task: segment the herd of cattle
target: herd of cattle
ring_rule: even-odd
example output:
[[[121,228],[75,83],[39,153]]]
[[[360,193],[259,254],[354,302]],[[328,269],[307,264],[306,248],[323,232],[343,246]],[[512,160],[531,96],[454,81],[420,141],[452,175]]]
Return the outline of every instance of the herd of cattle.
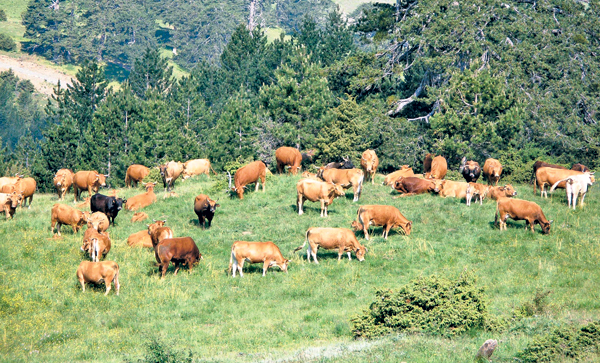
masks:
[[[76,273],[84,292],[86,283],[105,283],[107,295],[113,282],[118,296],[119,291],[119,265],[112,261],[102,261],[112,248],[108,230],[122,208],[135,212],[131,222],[145,220],[149,215],[138,211],[156,202],[155,183],[144,183],[146,192],[124,200],[116,196],[116,190],[109,197],[98,193],[99,189],[106,186],[106,176],[94,171],[81,171],[74,173],[67,169],[61,169],[54,176],[54,184],[61,202],[69,189],[73,188],[75,203],[79,202],[83,191],[87,191],[90,197],[77,207],[90,206],[91,213],[60,203],[54,205],[51,212],[51,228],[60,236],[62,225],[70,225],[76,234],[86,224],[81,249],[90,256],[91,261],[82,261]],[[495,220],[501,231],[507,228],[507,219],[524,220],[532,232],[538,223],[544,234],[549,233],[551,223],[536,203],[512,198],[518,194],[510,184],[497,186],[502,174],[502,164],[496,159],[487,159],[482,169],[477,162],[463,159],[460,171],[466,182],[446,181],[447,163],[445,157],[426,154],[423,165],[423,174],[415,174],[410,166],[406,165],[385,177],[383,185],[391,186],[401,197],[426,193],[435,193],[441,196],[465,199],[469,207],[474,196],[481,203],[488,197],[497,201]],[[298,214],[304,214],[303,206],[306,201],[321,202],[321,217],[327,217],[327,210],[335,198],[345,195],[345,189],[353,188],[355,203],[360,198],[365,176],[373,183],[380,162],[374,150],[367,150],[361,156],[361,168],[355,168],[350,159],[328,164],[318,169],[317,173],[304,172],[296,185]],[[176,275],[181,265],[186,265],[190,270],[202,257],[192,237],[174,237],[173,230],[165,225],[166,220],[159,220],[147,225],[147,229],[128,236],[128,245],[152,248],[163,279],[169,266],[173,262]],[[539,186],[542,196],[547,196],[546,187],[567,189],[568,206],[575,209],[578,196],[582,207],[588,187],[595,181],[592,171],[580,164],[575,164],[570,171],[564,167],[537,161],[533,167],[534,193]],[[293,252],[303,249],[308,241],[307,258],[318,263],[316,253],[319,248],[338,251],[338,260],[346,252],[350,260],[352,251],[363,262],[367,249],[360,243],[352,230],[345,228],[308,228],[304,244]],[[229,269],[234,277],[238,271],[241,277],[244,262],[263,263],[263,277],[270,266],[277,266],[286,273],[289,260],[284,258],[277,245],[271,242],[257,242],[235,241],[231,249]],[[398,228],[406,235],[411,235],[412,223],[396,207],[385,205],[365,205],[358,208],[357,219],[350,224],[355,231],[363,231],[365,239],[369,239],[369,226],[381,226],[386,240],[391,229]],[[8,219],[13,216],[17,207],[29,201],[30,208],[36,186],[35,179],[18,176],[0,178],[0,201]],[[172,161],[158,167],[166,193],[170,192],[179,176],[183,179],[213,171],[208,159],[197,159],[182,163]],[[261,184],[264,193],[268,167],[263,161],[254,161],[238,169],[233,177],[228,173],[230,190],[242,200],[247,185],[254,183],[256,192]],[[294,175],[300,172],[302,163],[313,154],[301,154],[296,148],[282,147],[275,152],[278,173],[289,172]],[[210,228],[218,203],[205,194],[199,194],[194,201],[194,209],[201,229]],[[127,169],[125,182],[128,187],[137,186],[150,172],[150,168],[135,164]],[[487,185],[476,183],[483,172]]]

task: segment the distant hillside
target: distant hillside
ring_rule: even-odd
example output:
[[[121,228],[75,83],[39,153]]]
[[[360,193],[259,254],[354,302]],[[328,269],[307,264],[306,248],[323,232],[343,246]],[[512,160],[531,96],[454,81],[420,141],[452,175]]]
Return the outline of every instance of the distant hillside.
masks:
[[[356,10],[360,5],[367,3],[376,3],[374,2],[383,3],[388,3],[392,4],[396,2],[396,0],[333,0],[336,4],[340,6],[340,8],[344,14],[350,14]]]

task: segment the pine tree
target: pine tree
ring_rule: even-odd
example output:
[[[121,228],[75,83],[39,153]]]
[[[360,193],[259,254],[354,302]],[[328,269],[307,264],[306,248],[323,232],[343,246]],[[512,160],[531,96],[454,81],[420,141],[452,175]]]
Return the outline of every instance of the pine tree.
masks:
[[[145,99],[148,91],[153,90],[161,95],[170,88],[172,84],[173,67],[168,65],[168,59],[161,56],[158,48],[151,49],[147,48],[143,56],[135,60],[134,68],[129,75],[128,80],[132,90],[140,98]]]

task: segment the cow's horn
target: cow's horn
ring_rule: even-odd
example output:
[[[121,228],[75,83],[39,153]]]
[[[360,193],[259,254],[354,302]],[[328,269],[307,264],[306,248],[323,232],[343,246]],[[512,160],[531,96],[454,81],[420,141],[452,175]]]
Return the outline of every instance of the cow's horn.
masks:
[[[109,177],[109,174],[104,174],[105,177]]]

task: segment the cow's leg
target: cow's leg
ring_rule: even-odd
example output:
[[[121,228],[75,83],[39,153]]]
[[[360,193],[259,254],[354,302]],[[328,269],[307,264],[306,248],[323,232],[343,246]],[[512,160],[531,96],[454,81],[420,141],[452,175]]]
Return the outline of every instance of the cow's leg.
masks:
[[[79,190],[75,185],[73,185],[74,197],[74,203],[76,203],[78,198]]]
[[[112,277],[107,277],[105,280],[106,291],[104,295],[106,296],[108,295],[110,290],[111,290]]]
[[[258,178],[255,184],[255,192],[258,192],[259,186],[259,181]]]
[[[268,268],[270,265],[270,261],[266,260],[263,265],[263,272],[262,276],[264,277],[266,276],[266,272]]]
[[[210,228],[212,223],[212,220],[214,216],[210,215],[207,217],[206,218],[207,222],[208,220],[208,224],[207,228]]]
[[[364,236],[366,240],[369,240],[368,228],[368,224],[363,223],[363,230]]]
[[[302,205],[303,207],[303,197],[299,195],[298,194],[297,200],[298,210],[298,214],[301,215],[303,214]]]
[[[350,262],[351,260],[351,252],[347,252],[348,258]]]
[[[280,175],[283,171],[283,167],[282,162],[281,164],[278,160],[277,165],[277,171]]]
[[[312,252],[310,242],[307,249],[307,260],[310,264],[311,255],[311,253],[312,255],[311,250]]]
[[[198,217],[199,221],[199,223],[202,229],[204,230],[205,228],[205,217],[203,215],[199,215]]]
[[[261,176],[260,178],[262,185],[262,189],[263,193],[265,192],[265,188],[266,174],[265,176]]]
[[[322,217],[327,216],[326,211],[325,200],[321,199],[321,214],[320,216]]]
[[[175,260],[173,263],[175,268],[174,275],[175,276],[176,276],[180,267],[180,263],[179,262],[175,262]]]
[[[85,292],[85,282],[83,278],[79,278],[79,281],[82,287],[82,292]]]
[[[240,277],[243,277],[243,271],[244,259],[240,260],[242,261],[238,260],[237,262],[238,262],[237,264]]]
[[[584,205],[584,199],[586,195],[586,193],[583,193],[580,201],[580,206],[583,207]],[[574,201],[573,205],[573,209],[575,209],[575,207],[576,203]],[[576,197],[575,200],[576,202]]]
[[[231,262],[232,273],[232,277],[235,277],[236,275],[237,270],[238,266],[238,263],[236,258],[232,257]]]
[[[164,279],[166,273],[169,265],[170,261],[166,260],[168,261],[161,262],[160,268],[161,272],[161,279]]]
[[[574,191],[572,187],[570,192],[568,189],[567,191],[568,203],[568,207],[571,207],[571,203],[572,204],[574,211],[576,207],[577,195],[579,193],[575,193],[572,191]]]

